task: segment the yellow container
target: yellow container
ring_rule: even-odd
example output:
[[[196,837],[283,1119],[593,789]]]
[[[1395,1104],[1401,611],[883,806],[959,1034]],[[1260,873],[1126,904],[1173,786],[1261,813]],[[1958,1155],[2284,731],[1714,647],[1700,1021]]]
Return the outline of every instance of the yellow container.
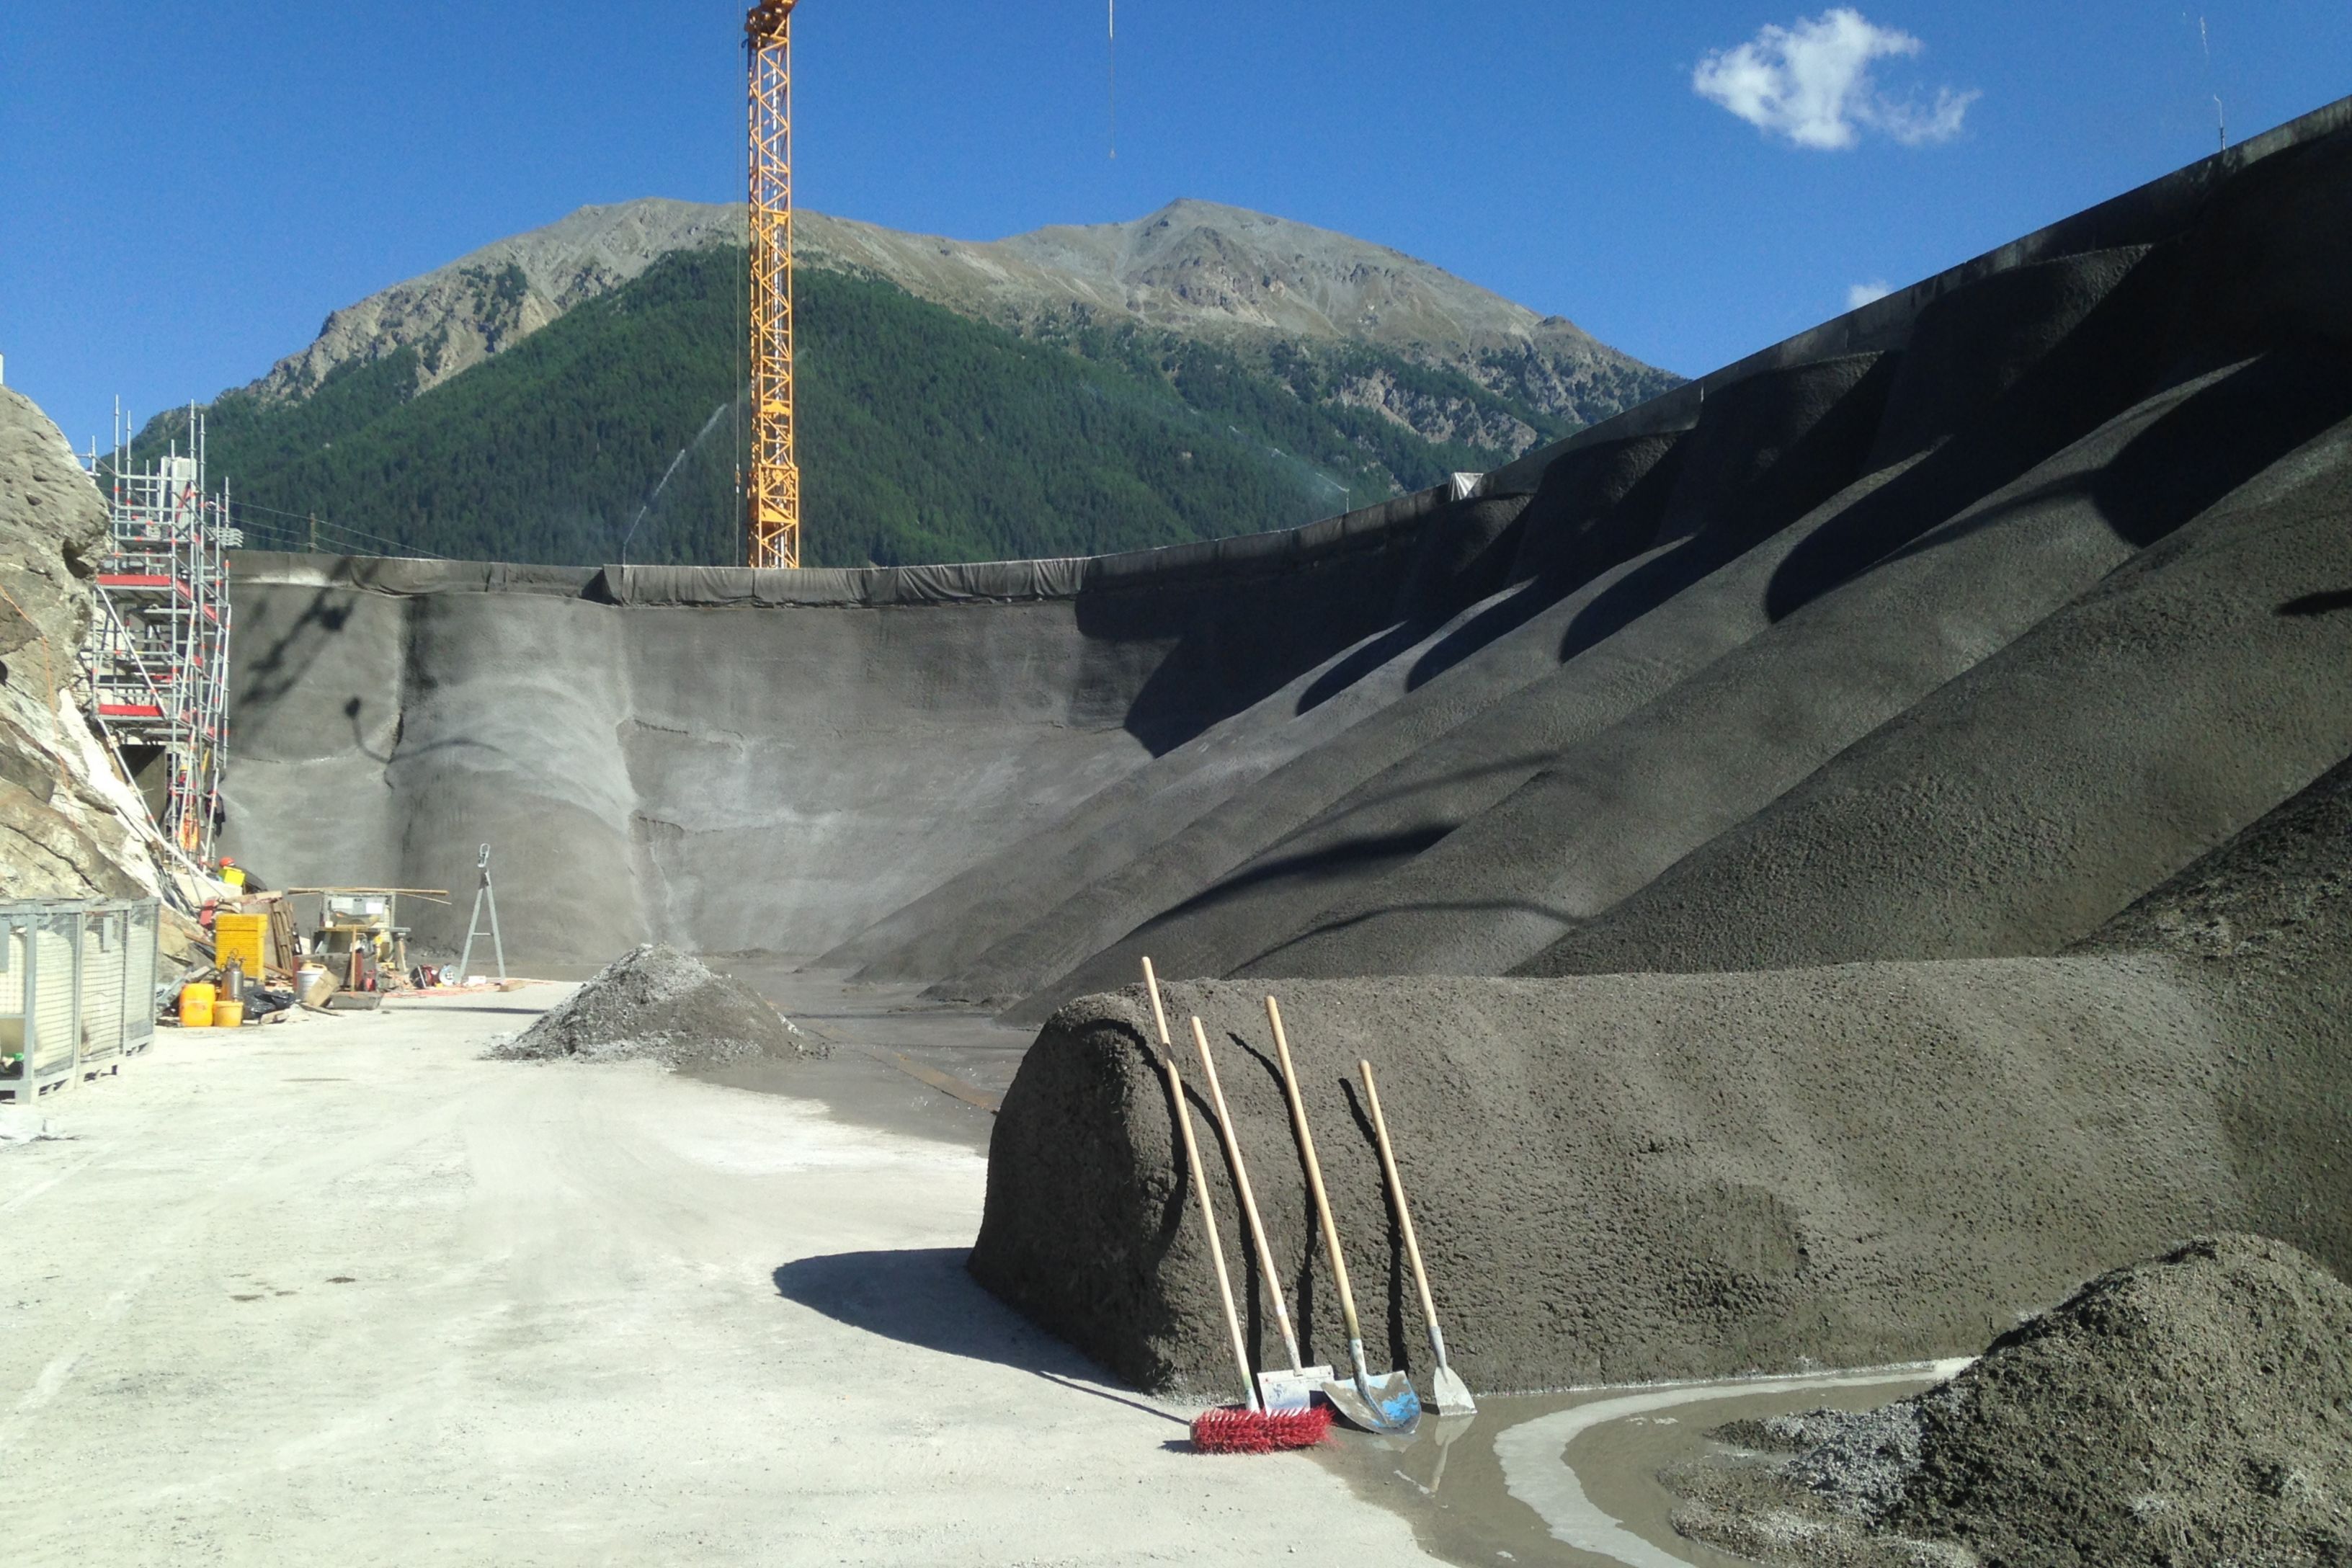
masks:
[[[211,1021],[214,1027],[235,1028],[243,1026],[245,1016],[245,1005],[240,1001],[217,1000],[213,1005]]]
[[[179,1021],[183,1027],[207,1027],[213,1026],[215,1009],[216,987],[209,984],[192,984],[183,987],[179,999]]]
[[[246,977],[258,984],[265,976],[268,921],[268,913],[219,913],[215,916],[215,963],[224,970],[233,962],[241,963]]]

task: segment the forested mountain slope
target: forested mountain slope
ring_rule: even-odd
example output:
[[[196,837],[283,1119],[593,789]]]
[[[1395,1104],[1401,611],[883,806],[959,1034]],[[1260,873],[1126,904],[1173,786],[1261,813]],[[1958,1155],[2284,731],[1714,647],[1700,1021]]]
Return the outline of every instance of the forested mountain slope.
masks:
[[[800,416],[810,564],[886,563],[1094,552],[1289,526],[1509,458],[1675,384],[1556,319],[1546,319],[1401,254],[1262,216],[1185,202],[1134,225],[1051,230],[982,246],[939,241],[807,214],[799,282]],[[212,468],[231,481],[256,542],[301,547],[321,515],[320,542],[516,561],[732,561],[739,551],[735,484],[743,449],[740,212],[650,201],[585,211],[335,312],[310,348],[207,410]],[[142,432],[142,454],[182,435],[184,413]]]

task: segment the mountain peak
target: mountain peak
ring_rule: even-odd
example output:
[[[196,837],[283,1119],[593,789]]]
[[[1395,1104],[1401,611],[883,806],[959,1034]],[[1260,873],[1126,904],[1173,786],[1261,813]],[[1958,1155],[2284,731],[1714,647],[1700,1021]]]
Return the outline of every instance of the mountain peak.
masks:
[[[1289,219],[1187,196],[1132,221],[1051,226],[988,242],[913,234],[804,210],[795,219],[801,265],[877,276],[919,297],[975,318],[1025,331],[1067,320],[1134,324],[1194,337],[1244,337],[1365,342],[1453,361],[1500,353],[1584,366],[1645,369],[1557,316],[1546,317],[1401,251]],[[484,247],[445,266],[332,313],[310,348],[279,363],[253,389],[267,398],[304,398],[341,364],[374,360],[410,345],[420,352],[420,390],[447,380],[571,310],[635,278],[663,254],[744,240],[742,206],[648,198],[578,209],[557,222]]]

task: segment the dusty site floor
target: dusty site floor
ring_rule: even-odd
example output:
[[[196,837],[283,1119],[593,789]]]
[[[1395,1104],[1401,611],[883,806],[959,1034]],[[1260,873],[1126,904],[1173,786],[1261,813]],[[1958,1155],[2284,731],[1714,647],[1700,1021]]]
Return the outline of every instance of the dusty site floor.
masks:
[[[9,1563],[1059,1563],[1253,1562],[1318,1556],[1356,1563],[1548,1563],[1586,1568],[1731,1563],[1672,1534],[1657,1469],[1702,1447],[1701,1430],[1735,1414],[1880,1402],[1919,1386],[1890,1374],[1486,1399],[1475,1422],[1428,1422],[1410,1444],[1346,1433],[1318,1455],[1209,1460],[1187,1452],[1184,1408],[1133,1394],[981,1292],[961,1268],[982,1209],[990,1099],[1007,1085],[1029,1037],[890,991],[738,966],[835,1050],[828,1061],[725,1068],[710,1082],[636,1065],[585,1068],[481,1061],[490,1037],[520,1030],[569,989],[557,984],[236,1033],[165,1031],[152,1053],[47,1107],[59,1138],[0,1142],[0,1450]]]
[[[1181,1451],[1181,1419],[1116,1387],[971,1286],[959,1266],[979,1221],[985,1163],[966,1140],[856,1124],[819,1103],[630,1068],[549,1067],[477,1060],[487,1036],[520,1027],[563,992],[541,986],[505,996],[220,1036],[167,1031],[150,1056],[54,1103],[64,1141],[0,1143],[0,1527],[10,1563],[1214,1563],[1307,1554],[1360,1563],[1425,1562],[1404,1519],[1359,1501],[1342,1479],[1308,1458],[1210,1461]]]

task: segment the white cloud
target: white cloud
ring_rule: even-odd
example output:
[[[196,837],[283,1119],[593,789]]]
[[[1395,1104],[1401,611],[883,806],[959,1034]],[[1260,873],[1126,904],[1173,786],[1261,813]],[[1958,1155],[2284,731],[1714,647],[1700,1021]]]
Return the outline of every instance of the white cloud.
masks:
[[[1917,57],[1925,47],[1920,38],[1873,24],[1853,8],[1839,7],[1786,27],[1768,24],[1751,42],[1706,55],[1693,72],[1695,91],[1768,132],[1801,147],[1827,150],[1851,149],[1867,130],[1912,146],[1948,141],[1960,133],[1967,110],[1981,94],[1939,87],[1931,104],[1890,99],[1879,90],[1869,67],[1880,58]]]
[[[1893,291],[1886,282],[1882,279],[1849,285],[1846,297],[1846,309],[1851,311],[1886,297]]]

